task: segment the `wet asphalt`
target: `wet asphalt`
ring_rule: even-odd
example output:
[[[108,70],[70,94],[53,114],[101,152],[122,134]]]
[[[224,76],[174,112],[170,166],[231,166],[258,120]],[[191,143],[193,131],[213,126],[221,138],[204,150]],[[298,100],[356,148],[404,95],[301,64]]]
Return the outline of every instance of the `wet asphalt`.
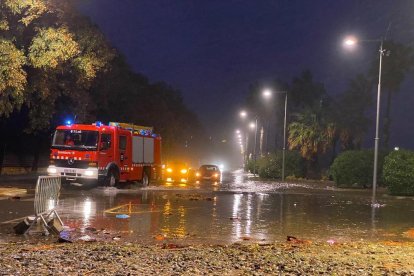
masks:
[[[318,184],[313,184],[256,180],[241,170],[223,173],[222,182],[180,183],[157,183],[143,189],[139,184],[133,183],[125,186],[121,189],[100,187],[88,189],[70,188],[62,188],[57,210],[66,227],[83,235],[97,233],[112,233],[111,237],[148,242],[172,239],[194,243],[222,244],[247,241],[262,242],[284,241],[288,235],[307,240],[357,241],[362,240],[413,240],[412,233],[414,226],[414,197],[391,197],[380,191],[378,195],[379,208],[371,207],[371,190],[344,190]],[[14,235],[13,226],[25,217],[33,214],[34,192],[36,174],[29,177],[2,179],[1,186],[27,188],[27,194],[19,197],[0,197],[0,239],[4,241],[22,238]]]

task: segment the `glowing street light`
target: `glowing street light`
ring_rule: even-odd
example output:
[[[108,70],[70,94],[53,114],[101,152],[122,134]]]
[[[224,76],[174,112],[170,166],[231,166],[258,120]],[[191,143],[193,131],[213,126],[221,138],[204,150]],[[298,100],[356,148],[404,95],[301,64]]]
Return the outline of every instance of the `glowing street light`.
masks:
[[[381,87],[382,65],[382,58],[385,52],[383,48],[383,43],[384,39],[383,38],[375,40],[358,40],[355,38],[348,37],[344,42],[344,45],[348,47],[356,45],[359,42],[380,42],[379,55],[379,71],[377,96],[376,119],[376,127],[375,136],[374,141],[375,139],[374,157],[373,180],[373,188],[372,201],[372,205],[375,206],[376,202],[376,198],[377,176],[378,158],[379,138],[379,129],[380,107]]]
[[[272,95],[272,91],[269,89],[265,89],[262,93],[263,97],[267,99],[271,97]]]
[[[254,122],[251,122],[249,125],[250,128],[253,129],[257,126],[256,125]]]
[[[351,47],[355,46],[358,42],[358,41],[355,37],[351,36],[350,36],[346,38],[345,37],[344,44],[347,47]]]
[[[240,117],[244,119],[245,118],[247,117],[247,112],[245,111],[241,111],[239,115],[240,115]]]

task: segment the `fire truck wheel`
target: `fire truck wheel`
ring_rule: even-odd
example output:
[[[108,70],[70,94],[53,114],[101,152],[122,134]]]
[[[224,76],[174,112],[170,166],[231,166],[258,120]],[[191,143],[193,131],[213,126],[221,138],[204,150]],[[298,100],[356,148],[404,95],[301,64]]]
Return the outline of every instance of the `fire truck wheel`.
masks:
[[[106,186],[111,187],[117,187],[119,182],[119,177],[117,173],[113,170],[110,170],[107,176],[106,182]]]
[[[144,171],[143,174],[142,181],[142,185],[143,187],[147,187],[149,184],[149,178],[147,172]]]

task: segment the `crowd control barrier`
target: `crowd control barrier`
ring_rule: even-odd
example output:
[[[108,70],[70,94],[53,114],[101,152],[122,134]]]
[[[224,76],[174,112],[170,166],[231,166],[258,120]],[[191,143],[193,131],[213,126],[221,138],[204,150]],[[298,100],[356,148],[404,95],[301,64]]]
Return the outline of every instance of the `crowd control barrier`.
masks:
[[[55,209],[58,203],[60,193],[61,185],[61,178],[58,176],[39,176],[36,184],[34,204],[35,215],[33,220],[29,222],[29,226],[25,232],[29,231],[31,227],[35,225],[36,223],[40,223],[47,234],[51,232],[55,233],[59,233],[63,227],[63,223],[56,210]]]

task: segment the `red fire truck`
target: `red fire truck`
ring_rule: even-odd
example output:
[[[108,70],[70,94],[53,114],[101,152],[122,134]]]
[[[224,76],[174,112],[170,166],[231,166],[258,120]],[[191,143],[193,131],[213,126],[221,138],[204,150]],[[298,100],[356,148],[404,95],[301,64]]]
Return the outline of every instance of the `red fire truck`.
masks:
[[[147,186],[151,179],[160,179],[162,170],[161,157],[161,137],[152,133],[152,128],[123,123],[110,122],[108,126],[98,122],[91,125],[79,124],[72,124],[68,121],[66,125],[58,126],[53,137],[50,156],[50,164],[47,170],[49,175],[60,175],[63,183],[69,183],[79,186],[91,183],[98,183],[108,186],[118,186],[119,182],[136,181],[141,181],[143,186]]]

